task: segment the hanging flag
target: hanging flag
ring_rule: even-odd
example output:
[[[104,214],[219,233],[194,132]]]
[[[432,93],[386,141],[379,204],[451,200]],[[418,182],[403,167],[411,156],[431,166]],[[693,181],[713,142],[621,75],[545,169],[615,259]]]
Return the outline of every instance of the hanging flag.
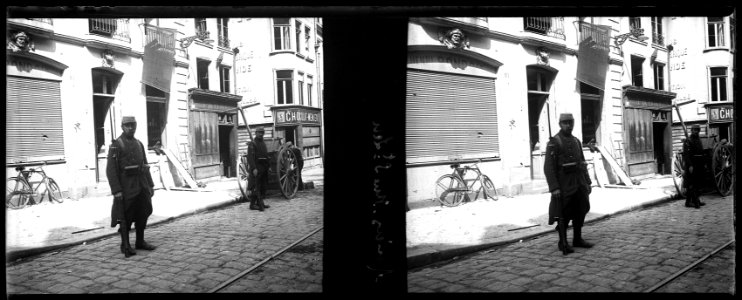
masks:
[[[175,47],[175,34],[173,30],[158,27],[150,25],[145,25],[145,46],[144,50],[142,83],[158,89],[164,92],[169,93],[174,63]]]
[[[577,80],[584,83],[604,91],[606,75],[608,69],[609,55],[610,27],[602,25],[597,25],[584,22],[580,24],[581,32],[578,53]]]

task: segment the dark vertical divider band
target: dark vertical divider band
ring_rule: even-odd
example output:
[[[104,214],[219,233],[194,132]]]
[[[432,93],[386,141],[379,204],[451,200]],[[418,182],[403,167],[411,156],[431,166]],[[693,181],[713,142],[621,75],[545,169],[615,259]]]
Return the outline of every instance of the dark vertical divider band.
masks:
[[[324,104],[326,144],[325,163],[325,262],[323,290],[327,293],[406,293],[405,217],[406,189],[404,162],[405,72],[406,67],[407,17],[359,15],[358,16],[328,17],[323,19],[325,50],[325,99]]]

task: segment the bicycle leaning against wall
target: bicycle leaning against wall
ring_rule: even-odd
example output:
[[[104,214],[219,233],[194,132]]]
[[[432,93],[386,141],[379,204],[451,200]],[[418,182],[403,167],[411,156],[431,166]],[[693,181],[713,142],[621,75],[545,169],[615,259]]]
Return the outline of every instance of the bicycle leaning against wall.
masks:
[[[38,204],[44,201],[45,197],[49,202],[56,203],[60,203],[64,200],[60,189],[56,181],[47,175],[41,165],[37,168],[31,168],[26,170],[24,166],[19,166],[15,168],[18,173],[16,176],[7,178],[6,191],[6,207],[12,209],[18,209],[30,205]],[[36,174],[39,176],[34,176]]]
[[[491,179],[487,176],[482,174],[477,165],[482,161],[481,160],[471,165],[462,167],[460,163],[456,163],[449,166],[455,170],[450,174],[442,175],[436,182],[436,191],[435,189],[436,200],[443,206],[455,207],[465,202],[471,202],[477,200],[481,193],[483,199],[498,200],[496,189]]]

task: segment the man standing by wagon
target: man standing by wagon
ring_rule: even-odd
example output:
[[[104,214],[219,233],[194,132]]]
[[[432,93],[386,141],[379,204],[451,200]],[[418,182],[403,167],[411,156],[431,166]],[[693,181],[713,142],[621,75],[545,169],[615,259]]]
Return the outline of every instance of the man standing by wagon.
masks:
[[[136,254],[135,250],[131,248],[129,240],[129,233],[132,223],[136,223],[136,249],[153,250],[157,248],[144,240],[144,231],[146,227],[148,218],[153,211],[151,199],[154,193],[154,183],[151,177],[146,156],[146,151],[142,143],[134,137],[137,126],[134,116],[123,116],[122,121],[122,128],[123,132],[109,147],[106,172],[111,191],[114,196],[114,201],[111,213],[111,228],[119,224],[119,230],[122,240],[120,248],[126,258]]]
[[[570,220],[572,220],[574,234],[573,247],[591,248],[593,245],[583,240],[581,235],[585,217],[590,208],[589,195],[592,189],[586,163],[582,149],[582,143],[571,134],[574,126],[574,119],[571,113],[562,113],[559,118],[560,132],[550,139],[547,145],[544,171],[551,195],[551,200],[549,206],[549,225],[557,222],[556,229],[559,235],[558,249],[562,251],[564,255],[574,252],[567,240],[566,230]]]
[[[268,182],[269,158],[267,147],[263,139],[264,133],[265,132],[263,127],[257,127],[255,134],[255,140],[248,142],[248,152],[247,156],[248,160],[248,172],[249,176],[248,181],[248,190],[250,190],[250,209],[262,211],[271,206],[265,205],[264,200]]]
[[[688,140],[685,141],[683,145],[683,160],[685,163],[685,175],[684,185],[687,189],[685,206],[698,208],[706,204],[700,201],[700,188],[704,180],[705,167],[704,164],[704,153],[703,144],[700,139],[700,127],[697,123],[691,126],[691,134]]]

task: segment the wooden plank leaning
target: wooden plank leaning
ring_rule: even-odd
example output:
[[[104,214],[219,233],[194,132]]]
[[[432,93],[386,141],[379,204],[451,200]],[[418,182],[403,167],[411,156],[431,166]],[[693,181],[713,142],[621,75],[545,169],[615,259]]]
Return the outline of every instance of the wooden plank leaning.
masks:
[[[178,172],[184,179],[189,186],[194,189],[199,187],[198,185],[192,177],[180,163],[176,156],[172,153],[170,149],[166,148],[161,148],[167,156],[169,161],[173,164]]]
[[[602,155],[606,160],[618,176],[621,181],[627,186],[634,186],[631,180],[625,172],[620,168],[618,164],[606,149],[604,146],[596,146]]]

